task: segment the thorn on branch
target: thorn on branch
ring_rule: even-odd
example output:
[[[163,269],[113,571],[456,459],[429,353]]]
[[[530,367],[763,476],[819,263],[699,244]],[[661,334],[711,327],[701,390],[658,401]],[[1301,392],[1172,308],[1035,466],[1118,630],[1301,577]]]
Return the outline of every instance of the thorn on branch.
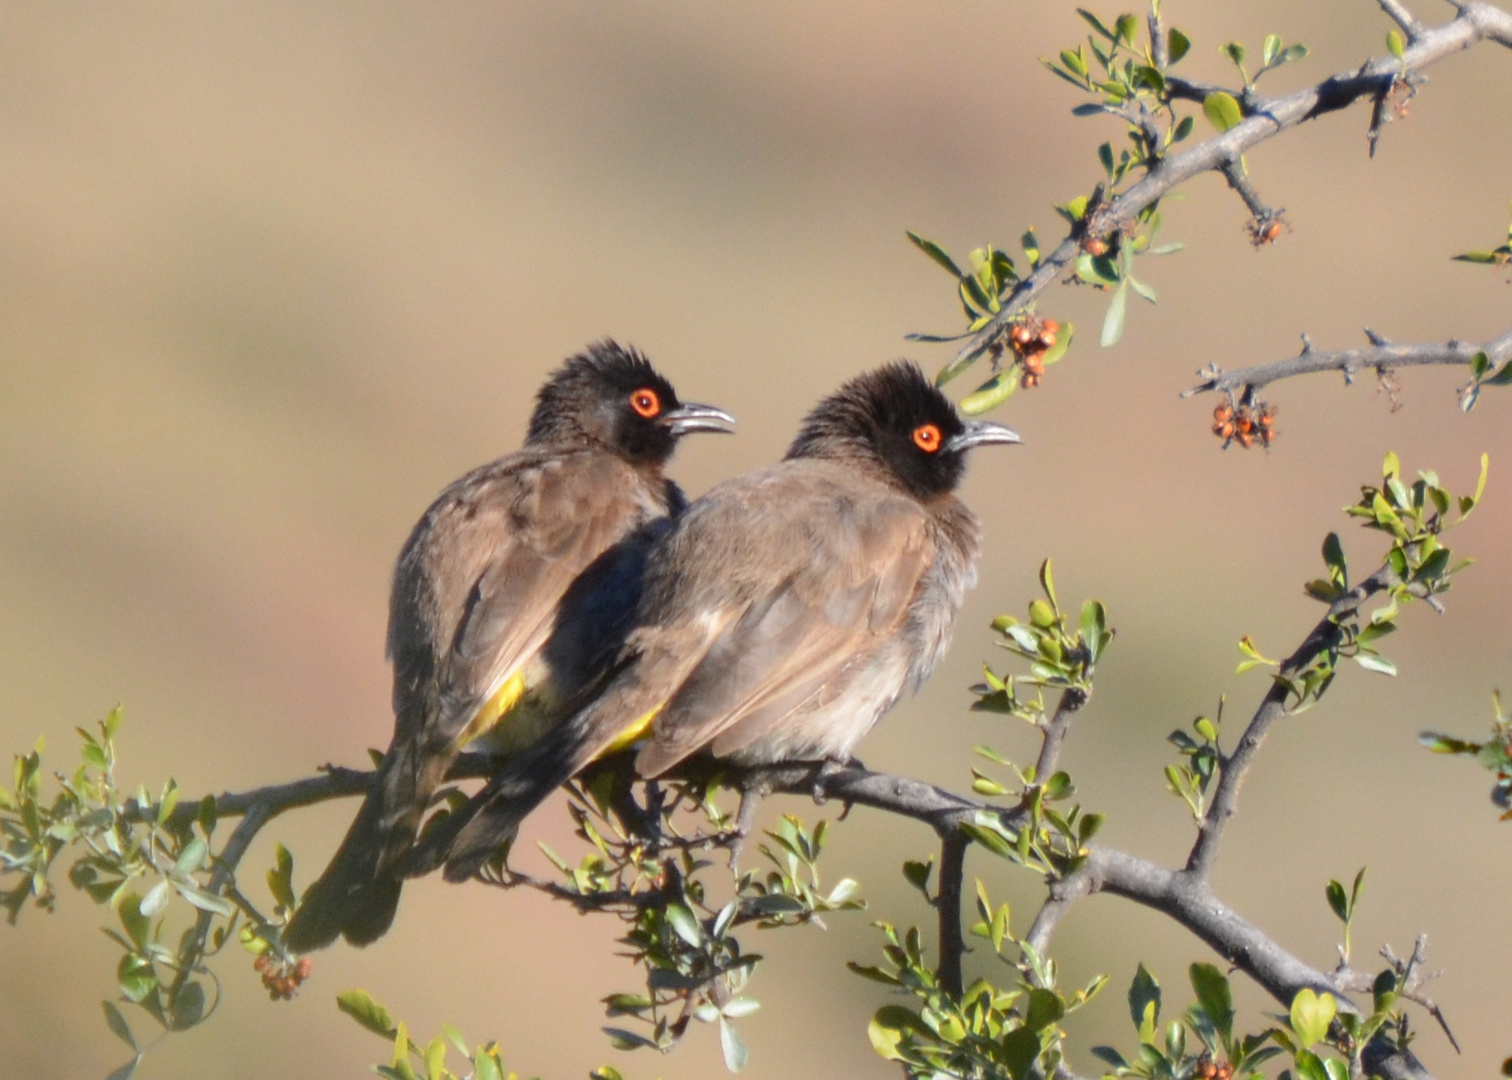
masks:
[[[1389,340],[1379,334],[1369,327],[1364,327],[1363,332],[1371,344],[1376,347],[1381,348],[1387,347],[1391,344]]]

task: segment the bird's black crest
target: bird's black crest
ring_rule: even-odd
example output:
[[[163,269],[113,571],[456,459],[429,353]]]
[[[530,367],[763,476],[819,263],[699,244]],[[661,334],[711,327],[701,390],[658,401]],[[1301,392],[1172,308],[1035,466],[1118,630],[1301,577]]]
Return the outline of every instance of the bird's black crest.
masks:
[[[654,416],[637,415],[629,400],[637,391],[650,390],[656,397],[660,416],[680,405],[673,386],[636,350],[606,339],[567,360],[542,386],[529,425],[526,442],[566,444],[598,443],[631,460],[663,460],[671,454],[677,437]]]
[[[922,499],[950,492],[959,482],[964,469],[964,454],[944,449],[944,443],[965,429],[952,403],[929,380],[915,364],[901,360],[859,375],[819,402],[802,423],[798,434],[788,451],[787,457],[829,457],[858,460],[880,466],[895,482]],[[926,424],[937,427],[939,448],[931,452],[916,444],[915,433]]]

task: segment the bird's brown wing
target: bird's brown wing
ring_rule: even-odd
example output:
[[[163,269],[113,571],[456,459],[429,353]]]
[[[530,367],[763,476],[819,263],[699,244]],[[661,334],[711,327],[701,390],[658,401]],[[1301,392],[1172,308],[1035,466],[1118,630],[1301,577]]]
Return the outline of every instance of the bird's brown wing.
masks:
[[[759,737],[819,691],[877,639],[892,633],[902,620],[931,555],[925,517],[913,500],[883,494],[857,500],[806,482],[791,492],[768,491],[758,506],[731,507],[750,539],[743,556],[750,565],[723,570],[692,551],[685,552],[686,573],[732,575],[749,599],[734,618],[695,582],[685,582],[681,591],[690,601],[638,637],[643,656],[637,667],[653,675],[671,656],[685,656],[691,629],[724,622],[676,683],[662,686],[664,704],[636,761],[642,775],[655,776],[718,739],[725,749],[741,746]]]
[[[625,467],[598,454],[546,460],[481,478],[475,485],[459,484],[455,497],[437,504],[419,551],[400,563],[426,580],[413,590],[430,609],[405,613],[412,619],[428,614],[429,625],[414,632],[435,658],[434,701],[416,701],[417,710],[396,699],[396,712],[425,729],[413,733],[429,747],[454,746],[482,707],[536,654],[551,633],[563,593],[591,562],[649,515],[645,494],[636,490]],[[403,617],[397,605],[390,643],[398,668],[409,643],[401,641]],[[428,687],[416,686],[417,696],[425,698]]]

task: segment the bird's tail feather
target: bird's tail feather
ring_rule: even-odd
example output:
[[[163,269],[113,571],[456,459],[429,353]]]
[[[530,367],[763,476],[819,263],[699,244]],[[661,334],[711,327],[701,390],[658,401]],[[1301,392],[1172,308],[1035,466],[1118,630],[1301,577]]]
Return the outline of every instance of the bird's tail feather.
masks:
[[[365,946],[383,935],[393,922],[403,880],[394,865],[413,845],[418,819],[417,775],[404,748],[395,746],[385,758],[374,783],[347,834],[324,872],[304,893],[291,923],[283,930],[283,944],[296,952],[306,952],[328,946],[341,934],[353,945]]]
[[[515,833],[525,817],[586,764],[580,739],[555,738],[539,743],[510,761],[481,791],[439,828],[429,832],[406,860],[403,869],[408,877],[426,873],[444,863],[444,879],[455,883],[470,879]]]

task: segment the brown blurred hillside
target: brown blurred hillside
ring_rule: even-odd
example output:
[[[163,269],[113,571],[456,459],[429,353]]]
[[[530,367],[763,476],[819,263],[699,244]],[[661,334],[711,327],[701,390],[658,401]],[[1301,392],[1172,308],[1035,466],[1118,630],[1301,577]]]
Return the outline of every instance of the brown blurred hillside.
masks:
[[[902,335],[958,327],[948,281],[903,240],[908,227],[958,250],[1058,225],[1052,208],[1098,179],[1095,145],[1122,136],[1115,123],[1071,118],[1076,95],[1037,63],[1082,33],[1071,3],[554,3],[0,4],[0,750],[23,751],[43,732],[56,766],[73,762],[73,730],[124,702],[124,780],[158,785],[170,773],[192,795],[293,778],[387,742],[390,722],[382,641],[390,563],[413,520],[447,480],[519,444],[530,396],[548,368],[606,334],[643,347],[685,394],[737,413],[737,438],[692,440],[673,469],[691,493],[779,454],[808,404],[858,369],[905,354],[937,367],[948,354]],[[1388,449],[1466,489],[1483,449],[1493,456],[1486,504],[1452,543],[1478,559],[1440,617],[1416,604],[1387,650],[1403,672],[1395,681],[1348,670],[1322,707],[1279,729],[1251,781],[1217,877],[1224,896],[1311,964],[1331,967],[1335,929],[1322,886],[1371,865],[1356,955],[1428,932],[1438,997],[1466,1051],[1457,1058],[1434,1029],[1419,1044],[1441,1077],[1488,1076],[1512,1047],[1504,986],[1511,963],[1512,826],[1496,825],[1483,773],[1416,748],[1422,726],[1476,733],[1490,723],[1490,689],[1512,684],[1512,393],[1489,391],[1469,417],[1456,409],[1457,371],[1408,370],[1398,413],[1372,385],[1319,377],[1276,386],[1282,436],[1271,452],[1218,452],[1204,399],[1177,398],[1201,365],[1241,366],[1292,354],[1304,330],[1320,348],[1357,343],[1364,324],[1398,341],[1494,337],[1512,320],[1512,285],[1447,257],[1501,237],[1512,170],[1512,57],[1486,46],[1445,62],[1369,162],[1360,109],[1298,130],[1248,157],[1256,185],[1296,226],[1273,250],[1250,250],[1241,205],[1216,177],[1202,177],[1166,208],[1164,237],[1188,248],[1145,269],[1162,303],[1133,309],[1122,344],[1095,348],[1103,300],[1086,289],[1055,288],[1040,309],[1083,329],[1070,360],[1002,411],[1026,445],[977,455],[965,495],[985,518],[988,555],[947,664],[861,748],[866,763],[964,788],[976,742],[1024,753],[1024,735],[965,712],[997,612],[1023,610],[1040,560],[1053,555],[1062,598],[1102,597],[1120,633],[1067,757],[1084,804],[1110,813],[1107,842],[1173,859],[1190,836],[1180,804],[1162,792],[1163,737],[1227,694],[1241,716],[1264,690],[1261,676],[1233,677],[1238,636],[1287,652],[1318,613],[1302,592],[1330,528],[1363,564],[1381,549],[1339,515]],[[411,889],[392,935],[367,951],[331,950],[294,1004],[270,1005],[243,959],[220,963],[224,1010],[204,1027],[153,1048],[141,1077],[361,1076],[386,1048],[334,1010],[335,993],[362,985],[425,1034],[447,1019],[474,1039],[497,1038],[520,1074],[570,1078],[610,1060],[636,1078],[720,1076],[717,1038],[702,1030],[668,1060],[610,1052],[598,997],[635,985],[606,920],[582,920],[532,897],[424,882]],[[744,1024],[753,1076],[891,1076],[864,1035],[878,989],[842,969],[877,952],[870,918],[926,922],[896,868],[932,849],[925,833],[859,811],[834,832],[828,875],[861,877],[871,913],[752,942],[770,958],[750,988],[764,1008]],[[33,911],[0,933],[0,1071],[43,1079],[103,1076],[124,1057],[100,1018],[116,956],[87,900],[69,892],[52,918]],[[1197,42],[1184,73],[1227,81],[1220,43],[1278,32],[1314,53],[1267,79],[1270,92],[1305,84],[1380,52],[1387,24],[1373,2],[1168,2],[1165,13]],[[1108,970],[1115,983],[1081,1019],[1073,1066],[1093,1070],[1087,1045],[1131,1041],[1123,992],[1139,958],[1185,1003],[1185,966],[1207,950],[1148,913],[1102,898],[1076,910],[1057,941],[1068,980]],[[292,845],[307,884],[354,809],[345,803],[277,821],[245,865],[255,888],[275,839]],[[970,867],[1015,901],[1016,931],[1032,917],[1034,883],[982,857]],[[547,812],[536,833],[569,845],[564,816]],[[838,811],[792,800],[779,807],[812,819]]]

